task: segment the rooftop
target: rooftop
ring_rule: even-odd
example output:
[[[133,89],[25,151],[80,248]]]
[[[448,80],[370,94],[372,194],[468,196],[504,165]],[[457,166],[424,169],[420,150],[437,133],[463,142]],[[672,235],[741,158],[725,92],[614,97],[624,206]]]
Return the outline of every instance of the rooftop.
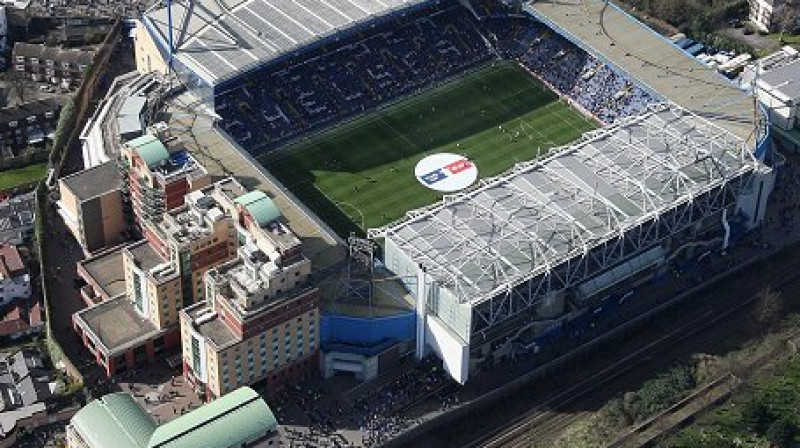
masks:
[[[185,195],[185,205],[167,212],[166,217],[160,224],[160,229],[180,244],[188,244],[211,234],[215,227],[215,222],[230,218],[218,204],[214,198],[201,190],[197,190]]]
[[[369,230],[370,237],[383,237],[400,248],[462,302],[478,303],[595,247],[627,230],[677,207],[703,192],[763,167],[743,140],[674,105],[658,104],[643,116],[626,119],[613,126],[590,132],[568,147],[556,148],[548,157],[516,165],[508,174],[484,181],[473,190],[448,197],[440,204],[407,213],[405,218],[384,228]]]
[[[21,121],[27,119],[28,117],[41,115],[47,112],[53,112],[59,110],[65,103],[65,97],[50,97],[52,98],[40,99],[13,106],[5,107],[0,109],[0,123],[5,124],[14,121]]]
[[[266,433],[277,430],[277,422],[271,410],[260,396],[249,387],[242,387],[191,412],[160,426],[156,425],[152,419],[130,394],[124,393],[109,394],[90,402],[73,416],[70,424],[90,448],[198,448],[220,448],[243,445]]]
[[[172,3],[173,36],[177,59],[211,84],[217,84],[264,63],[295,51],[307,45],[359,24],[404,8],[425,3],[430,0],[204,0],[197,1],[177,0]],[[144,14],[144,23],[159,42],[166,43],[169,39],[167,10],[163,3],[157,3]]]
[[[126,145],[133,149],[146,164],[148,167],[152,168],[160,164],[169,158],[169,152],[163,143],[155,136],[149,133],[133,139],[127,142]]]
[[[261,228],[265,226],[281,217],[280,211],[271,199],[262,190],[254,190],[238,197],[233,202],[244,207]]]
[[[77,312],[74,317],[78,324],[86,330],[101,345],[99,348],[105,353],[112,356],[121,351],[139,344],[145,340],[153,338],[166,330],[158,330],[150,320],[144,318],[139,315],[130,299],[124,294]]]
[[[109,447],[122,448],[144,448],[157,427],[152,419],[130,394],[120,392],[106,395],[88,403],[72,417],[71,424],[89,446],[93,448]]]
[[[95,52],[90,50],[80,49],[69,49],[58,47],[47,46],[43,44],[34,44],[22,42],[15,42],[12,53],[14,57],[19,56],[23,56],[29,58],[37,58],[42,61],[51,60],[58,62],[66,62],[77,65],[88,65],[92,63],[94,58]]]
[[[28,272],[16,246],[6,243],[0,242],[0,279],[9,278],[23,275]]]
[[[115,297],[121,294],[125,293],[126,289],[122,254],[121,250],[114,250],[90,258],[79,262],[79,264],[86,272],[98,285],[108,297]]]
[[[778,91],[782,95],[791,100],[800,100],[800,59],[796,61],[763,73],[758,80],[758,84],[763,85],[765,89]]]
[[[87,200],[121,188],[121,177],[114,162],[107,162],[91,168],[83,170],[63,178],[59,180],[80,200]]]
[[[26,332],[33,329],[38,328],[42,325],[42,313],[41,306],[38,301],[19,301],[5,308],[5,313],[0,320],[0,336],[12,336],[22,332]]]
[[[699,116],[706,118],[751,144],[755,142],[754,103],[751,97],[714,69],[706,66],[611,3],[601,0],[560,0],[549,1],[526,2],[524,7],[540,20],[572,39],[591,53],[621,70],[650,90]]]
[[[161,265],[167,261],[158,253],[148,241],[142,240],[125,248],[131,255],[138,268],[144,271],[149,271],[155,267]]]
[[[248,387],[241,387],[189,413],[156,428],[147,448],[193,448],[200,447],[217,448],[243,445],[264,434],[277,430],[277,422],[271,410],[264,400],[255,391]]]
[[[35,200],[33,193],[28,193],[5,200],[0,200],[0,241],[14,241],[20,237],[20,232],[28,229],[32,229],[34,222]]]
[[[193,328],[202,335],[207,338],[217,347],[223,347],[239,340],[223,320],[219,318],[213,310],[204,303],[200,303],[195,305],[188,307],[183,310],[194,323]]]
[[[239,257],[226,263],[220,265],[209,271],[208,275],[212,276],[220,286],[220,292],[232,305],[241,318],[254,315],[270,307],[278,305],[301,294],[307,280],[307,276],[297,277],[299,283],[295,286],[290,283],[284,286],[285,290],[269,288],[270,282],[274,281],[281,272],[292,267],[308,263],[307,259],[301,255],[296,256],[289,260],[274,260],[259,250],[249,250],[245,247],[239,247]]]
[[[17,422],[39,412],[46,412],[46,406],[44,401],[51,397],[50,384],[52,378],[49,372],[45,370],[40,354],[32,350],[24,349],[9,353],[0,354],[0,437],[4,436],[14,428]]]

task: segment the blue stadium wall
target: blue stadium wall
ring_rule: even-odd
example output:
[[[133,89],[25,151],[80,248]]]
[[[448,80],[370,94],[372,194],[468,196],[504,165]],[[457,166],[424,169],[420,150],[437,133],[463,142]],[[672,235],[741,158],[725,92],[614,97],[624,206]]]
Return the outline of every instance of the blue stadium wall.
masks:
[[[322,314],[320,324],[320,338],[322,351],[337,351],[372,356],[377,354],[397,343],[414,339],[416,330],[416,317],[413,311],[390,316],[368,318],[334,314]]]

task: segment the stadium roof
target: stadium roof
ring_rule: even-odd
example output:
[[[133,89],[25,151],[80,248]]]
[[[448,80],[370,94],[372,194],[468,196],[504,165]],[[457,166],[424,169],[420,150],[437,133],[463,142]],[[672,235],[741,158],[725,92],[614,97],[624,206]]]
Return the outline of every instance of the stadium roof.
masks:
[[[656,104],[643,116],[626,119],[611,127],[590,132],[571,146],[558,149],[545,158],[517,165],[508,173],[497,178],[484,180],[472,190],[459,195],[446,196],[442,203],[409,213],[400,222],[369,231],[370,238],[385,237],[395,243],[441,285],[451,290],[463,302],[478,303],[589,250],[629,229],[664,213],[723,183],[761,167],[743,140],[709,122],[674,105]]]
[[[720,126],[751,143],[755,142],[754,124],[755,106],[753,98],[715,70],[706,66],[608,1],[598,0],[529,1],[525,7],[537,18],[591,53],[623,71],[649,89],[695,114],[713,121]]]
[[[176,58],[200,77],[213,85],[270,60],[294,51],[304,46],[356,25],[406,7],[424,3],[429,0],[174,0],[173,5],[173,39]],[[151,31],[156,33],[159,40],[166,49],[169,38],[167,9],[163,3],[159,3],[146,12],[144,18]]]

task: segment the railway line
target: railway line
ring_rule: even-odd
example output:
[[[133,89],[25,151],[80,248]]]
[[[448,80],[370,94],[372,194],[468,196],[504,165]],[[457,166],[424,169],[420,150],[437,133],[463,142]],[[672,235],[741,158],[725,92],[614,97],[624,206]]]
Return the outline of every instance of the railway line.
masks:
[[[604,357],[605,367],[595,370],[586,367],[584,374],[559,390],[536,398],[521,394],[517,399],[531,401],[528,410],[521,414],[500,416],[494,422],[503,422],[489,427],[484,426],[480,435],[474,429],[465,431],[473,436],[472,441],[462,432],[460,447],[469,448],[484,447],[499,448],[546,446],[556,439],[570,424],[576,422],[586,413],[600,408],[609,398],[642,382],[663,370],[664,366],[704,348],[711,349],[740,332],[744,326],[749,324],[751,306],[758,298],[759,292],[767,288],[786,295],[800,295],[800,255],[789,255],[784,251],[735,270],[703,286],[701,290],[684,300],[671,311],[654,318],[648,329],[641,332],[650,336],[647,343],[628,351],[618,350]],[[680,315],[678,324],[666,322]],[[509,404],[504,408],[512,409],[519,408]]]

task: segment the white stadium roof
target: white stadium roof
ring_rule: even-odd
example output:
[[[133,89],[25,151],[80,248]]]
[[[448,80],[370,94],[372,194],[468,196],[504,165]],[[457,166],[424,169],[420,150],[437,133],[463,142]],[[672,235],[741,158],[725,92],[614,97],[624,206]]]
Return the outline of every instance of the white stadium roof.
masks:
[[[706,192],[761,166],[741,138],[675,105],[659,104],[642,116],[627,119],[616,125],[587,133],[582,139],[567,147],[556,149],[546,158],[520,164],[505,175],[483,181],[471,191],[445,198],[442,203],[408,213],[403,220],[369,232],[370,237],[390,239],[441,285],[451,290],[462,303],[476,304],[589,250]]]
[[[216,84],[258,65],[286,54],[343,30],[400,9],[427,2],[429,0],[175,0],[172,7],[173,43],[177,59],[211,84]],[[164,44],[169,41],[168,13],[165,3],[158,3],[146,12],[144,18]]]

